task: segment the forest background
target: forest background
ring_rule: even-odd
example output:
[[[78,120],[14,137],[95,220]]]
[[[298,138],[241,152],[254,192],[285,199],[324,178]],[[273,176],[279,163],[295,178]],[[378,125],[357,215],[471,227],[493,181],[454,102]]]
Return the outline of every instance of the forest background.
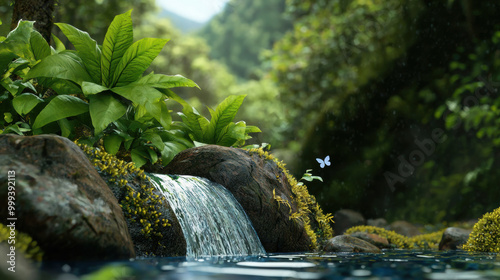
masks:
[[[54,21],[67,23],[90,33],[98,42],[102,42],[107,28],[114,16],[133,8],[133,18],[136,40],[144,37],[169,38],[169,42],[153,63],[149,71],[180,74],[196,82],[202,88],[176,88],[176,93],[200,111],[207,113],[206,106],[213,107],[230,94],[247,94],[246,98],[236,118],[261,129],[262,133],[255,134],[252,143],[270,143],[272,153],[285,162],[292,173],[299,179],[307,168],[324,180],[306,183],[327,213],[347,208],[359,211],[369,218],[383,217],[390,221],[400,219],[421,223],[436,223],[477,218],[499,206],[500,193],[497,189],[499,180],[500,100],[498,89],[500,85],[500,20],[498,13],[500,5],[492,1],[452,0],[445,1],[409,0],[368,1],[364,0],[230,0],[223,11],[198,30],[183,33],[170,20],[159,17],[154,0],[119,1],[115,0],[75,1],[60,2],[56,8]],[[2,20],[11,18],[11,5],[0,5],[0,16]],[[9,24],[0,25],[0,34],[8,34]],[[329,155],[331,165],[322,164]],[[55,26],[53,33],[62,34]]]

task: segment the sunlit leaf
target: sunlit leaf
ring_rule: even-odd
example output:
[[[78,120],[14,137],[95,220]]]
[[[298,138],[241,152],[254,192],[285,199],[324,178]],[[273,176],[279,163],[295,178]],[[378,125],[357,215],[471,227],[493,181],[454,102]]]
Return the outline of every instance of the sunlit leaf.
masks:
[[[199,87],[195,82],[180,75],[165,75],[151,73],[147,75],[132,83],[137,84],[147,85],[156,88],[161,88],[166,89],[176,87]]]
[[[31,93],[24,93],[22,94],[17,96],[12,100],[12,104],[14,108],[19,115],[24,115],[30,112],[35,106],[41,102],[43,102],[43,99],[39,98],[39,97]]]
[[[40,60],[52,54],[51,53],[51,52],[49,44],[47,42],[40,33],[36,31],[32,31],[31,33],[30,42],[30,48],[35,60]]]
[[[113,76],[117,66],[127,50],[132,45],[133,39],[133,31],[131,15],[132,10],[130,10],[123,14],[116,16],[110,25],[105,36],[102,48],[101,68],[102,74],[102,84],[109,87],[112,87]]]
[[[95,40],[92,39],[87,32],[82,31],[68,24],[62,23],[55,23],[61,30],[73,45],[81,58],[84,61],[84,65],[92,78],[92,82],[100,84],[101,82],[101,51]]]
[[[87,72],[84,66],[69,52],[65,51],[57,54],[51,55],[43,59],[29,71],[25,78],[30,79],[40,77],[47,77],[64,79],[69,80],[81,85],[82,81],[91,81],[91,78]]]
[[[154,59],[160,52],[168,40],[166,39],[148,38],[144,38],[132,44],[123,55],[114,72],[113,77],[112,85],[117,86],[123,86],[138,80]]]
[[[91,95],[87,98],[89,98],[90,115],[91,116],[92,124],[94,128],[94,135],[101,133],[109,124],[115,121],[121,117],[126,113],[126,107],[119,101],[112,96],[108,94],[97,94],[95,95]]]

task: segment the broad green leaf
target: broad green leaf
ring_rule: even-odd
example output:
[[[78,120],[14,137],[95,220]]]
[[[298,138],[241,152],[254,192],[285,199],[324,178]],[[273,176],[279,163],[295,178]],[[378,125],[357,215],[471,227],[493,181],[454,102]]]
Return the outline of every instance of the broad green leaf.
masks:
[[[169,111],[164,101],[158,101],[160,102],[152,103],[147,103],[146,102],[145,107],[148,113],[152,115],[162,126],[163,128],[168,129],[169,129],[172,119]]]
[[[108,88],[91,82],[87,82],[83,81],[81,87],[83,92],[85,96],[97,94],[104,91],[108,90]]]
[[[246,138],[245,137],[245,126],[246,126],[244,122],[240,122],[236,123],[231,123],[225,127],[220,131],[217,134],[217,140],[215,144],[223,146],[227,146],[229,147],[234,145],[236,144],[238,140]]]
[[[33,56],[35,60],[36,61],[40,60],[52,54],[51,53],[51,52],[49,44],[47,42],[40,33],[36,31],[32,31],[31,33],[30,42],[30,49],[33,54]]]
[[[162,151],[164,148],[163,140],[162,139],[159,135],[155,133],[151,130],[149,130],[141,135],[141,139],[151,142],[151,144],[155,147],[160,151]]]
[[[140,167],[147,163],[147,159],[149,156],[149,154],[144,151],[135,148],[131,150],[131,158],[137,168],[141,168]]]
[[[5,112],[4,115],[4,119],[7,123],[11,123],[13,120],[12,115],[13,114],[9,112]]]
[[[61,119],[57,121],[61,130],[61,136],[65,137],[69,137],[69,136],[71,133],[73,127],[68,119]]]
[[[155,38],[143,38],[130,46],[124,54],[117,66],[113,76],[112,85],[119,87],[134,82],[140,78],[143,73],[160,52],[168,40]]]
[[[246,128],[245,132],[248,133],[258,133],[263,132],[256,126],[246,126]]]
[[[47,77],[64,79],[72,81],[80,85],[84,81],[90,81],[92,80],[85,68],[70,52],[65,51],[54,55],[51,55],[43,59],[29,71],[25,78],[25,79],[29,79],[41,77]]]
[[[65,118],[82,114],[89,110],[89,104],[76,97],[68,95],[60,95],[53,98],[47,105],[38,115],[33,125],[33,129],[40,128],[49,123]]]
[[[132,10],[130,10],[123,14],[116,16],[110,25],[105,36],[102,48],[101,67],[102,79],[102,84],[111,88],[114,80],[113,75],[120,61],[133,42],[133,31],[131,15]]]
[[[58,53],[62,51],[66,50],[65,46],[59,38],[53,34],[52,35],[52,39],[54,43],[55,47],[55,53]]]
[[[19,41],[28,44],[31,36],[31,32],[34,30],[33,26],[35,21],[30,21],[20,20],[18,23],[17,27],[13,30],[7,35],[6,40],[13,41]]]
[[[7,71],[10,63],[12,62],[12,60],[16,58],[16,55],[12,52],[10,50],[6,44],[4,44],[0,43],[0,75]]]
[[[18,26],[7,35],[6,39],[3,43],[7,44],[11,52],[12,52],[18,56],[25,59],[29,61],[34,61],[33,53],[31,51],[29,47],[30,37],[31,39],[31,33],[34,29],[33,27],[34,21],[24,21],[20,20]]]
[[[111,134],[104,137],[103,140],[104,147],[107,152],[113,155],[115,155],[118,151],[124,139],[120,136],[115,134]]]
[[[192,133],[194,138],[193,140],[205,142],[204,135],[208,128],[210,124],[208,120],[204,117],[199,114],[194,108],[190,107],[185,107],[183,110],[183,114],[179,114]]]
[[[148,103],[155,103],[160,101],[163,96],[161,92],[154,88],[148,86],[142,85],[129,85],[121,87],[115,87],[110,90],[122,96],[131,101],[137,105],[144,105]]]
[[[90,114],[92,122],[94,129],[94,135],[98,135],[100,133],[111,123],[117,120],[121,117],[126,113],[126,107],[119,101],[112,96],[108,94],[97,94],[88,96],[89,100]]]
[[[155,163],[156,163],[158,159],[158,155],[157,154],[154,150],[150,149],[146,149],[149,155],[150,162],[154,164]]]
[[[218,105],[215,111],[211,110],[210,130],[214,130],[214,135],[219,135],[223,130],[227,126],[232,122],[234,118],[246,95],[233,95],[228,97]],[[219,140],[215,139],[217,142]]]
[[[60,95],[62,94],[66,95],[67,94],[81,94],[82,92],[81,87],[72,81],[55,78],[52,78],[41,77],[37,78],[39,84],[44,86],[45,87],[50,88]]]
[[[200,88],[195,82],[180,75],[164,75],[151,73],[147,75],[132,83],[137,84],[147,85],[156,88],[160,88],[167,89],[175,87],[195,87]]]
[[[12,104],[14,108],[19,115],[24,115],[30,112],[35,106],[41,102],[43,102],[43,99],[39,98],[39,97],[31,93],[24,93],[22,94],[17,96],[12,100]]]
[[[92,39],[87,32],[82,31],[68,24],[62,23],[55,23],[61,30],[73,45],[81,58],[84,62],[84,65],[92,78],[92,82],[100,84],[101,82],[101,51],[95,40]]]

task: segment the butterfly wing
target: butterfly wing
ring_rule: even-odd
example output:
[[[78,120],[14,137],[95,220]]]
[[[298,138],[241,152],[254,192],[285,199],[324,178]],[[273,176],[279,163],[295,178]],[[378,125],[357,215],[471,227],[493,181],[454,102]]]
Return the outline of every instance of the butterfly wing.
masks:
[[[320,165],[321,168],[324,168],[325,167],[325,163],[322,159],[318,158],[316,158],[316,160]]]
[[[324,163],[328,166],[332,165],[331,164],[330,160],[330,156],[329,155],[325,157]]]

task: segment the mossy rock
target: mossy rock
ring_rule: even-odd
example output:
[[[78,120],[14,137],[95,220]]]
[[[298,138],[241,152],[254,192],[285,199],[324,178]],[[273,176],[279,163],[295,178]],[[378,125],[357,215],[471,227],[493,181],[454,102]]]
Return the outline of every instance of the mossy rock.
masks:
[[[491,252],[500,253],[500,207],[491,212],[484,214],[482,218],[475,224],[471,233],[470,234],[466,244],[463,247],[463,249],[468,251],[487,252]]]

